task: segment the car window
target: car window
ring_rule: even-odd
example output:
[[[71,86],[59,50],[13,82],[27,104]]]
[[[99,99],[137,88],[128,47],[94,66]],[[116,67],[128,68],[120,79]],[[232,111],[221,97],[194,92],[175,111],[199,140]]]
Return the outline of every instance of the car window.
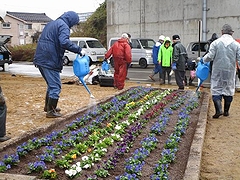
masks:
[[[104,47],[99,41],[95,40],[90,40],[86,41],[86,42],[90,48],[104,48]]]
[[[110,45],[111,47],[117,40],[118,39],[114,40],[111,40]]]
[[[87,48],[87,46],[85,42],[86,41],[80,41],[79,44],[80,47],[83,48]]]
[[[200,43],[200,51],[202,52],[206,52],[208,48],[208,47],[207,43]],[[199,49],[199,43],[194,43],[192,47],[192,51],[198,51]]]
[[[137,39],[133,39],[131,40],[132,42],[132,48],[142,49],[141,48],[140,44]]]
[[[155,44],[155,41],[150,39],[141,39],[140,41],[144,49],[152,49]]]

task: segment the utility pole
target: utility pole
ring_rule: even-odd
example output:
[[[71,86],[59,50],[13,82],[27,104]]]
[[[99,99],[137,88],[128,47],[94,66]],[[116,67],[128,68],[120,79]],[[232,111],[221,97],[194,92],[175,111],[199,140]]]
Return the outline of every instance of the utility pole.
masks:
[[[202,41],[206,41],[207,39],[207,32],[208,34],[207,25],[207,10],[208,12],[209,8],[207,8],[207,0],[203,0],[202,3],[203,1],[202,8]]]

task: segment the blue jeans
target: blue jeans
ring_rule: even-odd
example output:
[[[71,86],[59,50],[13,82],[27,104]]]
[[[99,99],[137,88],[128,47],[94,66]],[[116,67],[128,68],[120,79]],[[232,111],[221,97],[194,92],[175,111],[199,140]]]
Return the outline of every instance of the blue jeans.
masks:
[[[38,68],[41,74],[46,82],[47,86],[47,93],[49,97],[50,98],[55,99],[59,99],[59,95],[61,91],[61,83],[60,72],[56,71],[46,68],[39,66],[38,67]]]
[[[162,69],[160,64],[158,62],[157,64],[153,64],[155,65],[153,70],[154,74],[161,73],[162,73]]]

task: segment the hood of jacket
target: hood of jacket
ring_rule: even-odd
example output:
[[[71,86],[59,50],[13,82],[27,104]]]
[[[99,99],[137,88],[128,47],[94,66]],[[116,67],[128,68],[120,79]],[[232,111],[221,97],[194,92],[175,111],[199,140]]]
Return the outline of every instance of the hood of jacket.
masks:
[[[117,42],[122,43],[126,43],[124,42],[128,43],[128,40],[125,38],[121,38],[117,40],[119,41]]]
[[[165,45],[165,44],[168,40],[170,42],[170,46],[168,47],[172,46],[172,43],[170,38],[168,37],[167,36],[164,40],[163,44]]]
[[[79,17],[77,13],[73,11],[70,11],[66,12],[59,17],[59,19],[62,19],[70,28],[79,23]]]

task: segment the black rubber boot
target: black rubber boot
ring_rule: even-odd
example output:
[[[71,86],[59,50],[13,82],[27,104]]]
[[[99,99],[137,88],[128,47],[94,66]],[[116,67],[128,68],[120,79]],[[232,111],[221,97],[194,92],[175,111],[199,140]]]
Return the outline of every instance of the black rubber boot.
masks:
[[[45,102],[44,112],[47,112],[47,108],[48,100],[49,100],[48,93],[46,93]],[[55,111],[60,112],[61,110],[61,109],[57,107],[55,110]]]
[[[48,100],[47,108],[47,112],[46,117],[49,118],[55,118],[63,116],[58,112],[56,110],[57,105],[58,101],[58,99],[54,99],[50,98]]]
[[[222,114],[223,116],[222,109],[222,105],[220,100],[215,100],[217,101],[213,101],[214,103],[216,113],[211,117],[215,118],[219,118]]]
[[[231,103],[232,102],[225,101],[224,104],[224,111],[223,115],[225,116],[229,116],[229,111]]]

